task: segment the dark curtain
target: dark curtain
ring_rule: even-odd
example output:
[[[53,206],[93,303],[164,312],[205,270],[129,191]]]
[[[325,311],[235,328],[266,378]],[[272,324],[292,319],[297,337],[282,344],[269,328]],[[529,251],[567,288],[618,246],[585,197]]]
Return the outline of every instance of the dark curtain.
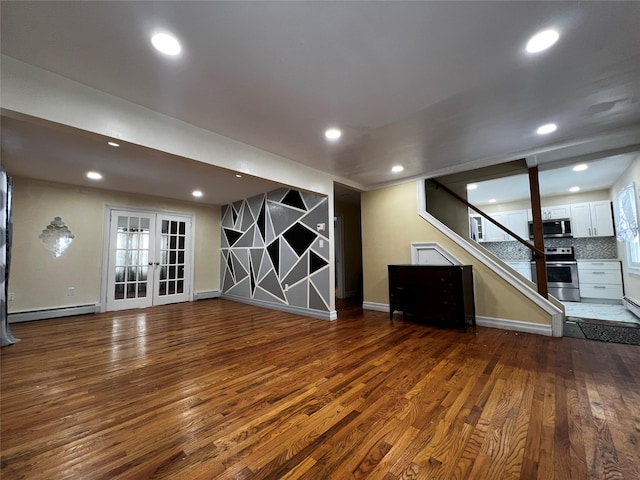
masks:
[[[12,184],[11,179],[7,174],[3,165],[0,165],[0,345],[2,347],[13,344],[19,340],[14,337],[8,323],[8,285],[11,255],[12,235]]]

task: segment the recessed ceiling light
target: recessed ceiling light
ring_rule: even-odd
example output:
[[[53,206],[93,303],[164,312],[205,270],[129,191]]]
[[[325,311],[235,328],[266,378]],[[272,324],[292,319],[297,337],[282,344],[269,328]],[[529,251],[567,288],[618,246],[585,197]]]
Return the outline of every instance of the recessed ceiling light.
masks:
[[[396,165],[392,167],[391,171],[394,173],[398,173],[403,171],[404,169],[404,167],[400,165]]]
[[[559,38],[559,34],[557,31],[549,29],[538,33],[531,37],[526,46],[527,52],[532,53],[536,53],[547,49],[556,43]]]
[[[489,198],[489,203],[495,203],[496,201],[496,199],[494,198],[490,199]]]
[[[176,56],[180,54],[182,50],[181,46],[179,42],[174,36],[167,33],[157,33],[151,36],[151,41],[152,45],[160,52],[166,55],[171,56]]]
[[[242,175],[238,174],[234,175],[238,178],[242,178]]]
[[[478,188],[478,185],[475,183],[470,183],[472,184],[467,184],[466,189],[469,190],[474,190]]]
[[[330,128],[325,131],[325,136],[328,140],[332,141],[336,141],[337,140],[341,137],[342,133],[339,129],[335,128]]]
[[[193,196],[198,198],[203,196],[203,192],[198,190],[194,190],[192,193]]]
[[[580,191],[580,187],[578,186],[574,186],[570,188],[569,191],[574,193]]]
[[[93,171],[91,171],[86,174],[86,176],[90,179],[95,180],[99,180],[103,178],[101,174],[97,172]]]
[[[117,143],[112,141],[110,141],[109,140],[108,145],[114,147],[118,147],[121,145]]]
[[[540,135],[545,135],[553,132],[557,130],[557,125],[553,123],[549,123],[541,126],[537,129],[536,133]]]
[[[572,170],[576,172],[588,170],[588,165],[586,164],[579,164],[575,166],[574,166]]]

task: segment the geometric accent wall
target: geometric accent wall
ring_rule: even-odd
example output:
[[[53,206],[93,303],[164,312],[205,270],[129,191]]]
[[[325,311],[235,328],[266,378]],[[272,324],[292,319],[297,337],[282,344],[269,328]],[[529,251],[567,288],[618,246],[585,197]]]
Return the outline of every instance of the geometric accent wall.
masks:
[[[223,293],[260,301],[324,311],[329,311],[330,282],[329,255],[329,217],[327,197],[285,188],[276,190],[223,206],[222,213],[221,252],[221,284]],[[324,222],[325,231],[318,231],[317,226]]]

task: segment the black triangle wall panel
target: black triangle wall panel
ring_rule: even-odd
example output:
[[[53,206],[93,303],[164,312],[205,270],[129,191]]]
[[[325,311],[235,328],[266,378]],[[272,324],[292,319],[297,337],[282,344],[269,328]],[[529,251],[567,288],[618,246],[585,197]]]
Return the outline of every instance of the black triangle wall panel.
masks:
[[[306,210],[305,205],[299,192],[295,190],[289,190],[282,200],[281,203],[297,208],[304,210]]]
[[[301,256],[313,242],[316,238],[316,234],[299,223],[296,223],[282,235],[299,257]]]
[[[277,239],[273,242],[267,246],[267,250],[270,257],[276,273],[279,277],[279,240]]]

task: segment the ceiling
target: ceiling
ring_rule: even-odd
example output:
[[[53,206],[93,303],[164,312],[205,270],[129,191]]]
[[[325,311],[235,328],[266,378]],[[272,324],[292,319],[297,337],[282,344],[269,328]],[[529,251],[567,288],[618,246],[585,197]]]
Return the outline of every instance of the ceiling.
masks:
[[[605,150],[601,139],[618,132],[640,132],[640,2],[173,2],[62,2],[2,1],[1,6],[1,53],[188,123],[304,164],[367,188],[423,175],[463,170],[531,156],[556,160],[569,157],[575,144],[583,155]],[[2,121],[2,159],[9,173],[85,185],[84,172],[98,165],[105,175],[99,187],[192,200],[189,193],[205,181],[211,190],[201,201],[221,204],[272,188],[273,183],[249,177],[237,178],[233,172],[129,144],[109,150],[103,137],[4,115]],[[152,51],[147,36],[156,28],[172,31],[184,45],[183,56],[167,59]],[[560,41],[549,50],[532,56],[523,50],[529,36],[551,26],[560,32]],[[343,129],[340,141],[328,144],[322,133],[329,125]],[[536,127],[549,122],[558,123],[557,131],[545,137],[535,134]],[[400,175],[390,172],[395,163],[405,167]],[[640,144],[639,134],[630,143]],[[606,149],[624,146],[606,144]]]
[[[577,162],[566,165],[558,165],[550,164],[547,169],[541,169],[538,176],[540,195],[543,200],[548,197],[573,195],[569,188],[578,187],[581,193],[590,191],[607,190],[616,182],[629,167],[638,154],[634,153],[626,153],[586,162]],[[493,203],[498,204],[530,199],[528,174],[519,174],[475,183],[478,188],[467,191],[468,201],[474,205],[481,206]],[[573,171],[573,167],[580,164],[587,165],[588,169],[581,171]]]

